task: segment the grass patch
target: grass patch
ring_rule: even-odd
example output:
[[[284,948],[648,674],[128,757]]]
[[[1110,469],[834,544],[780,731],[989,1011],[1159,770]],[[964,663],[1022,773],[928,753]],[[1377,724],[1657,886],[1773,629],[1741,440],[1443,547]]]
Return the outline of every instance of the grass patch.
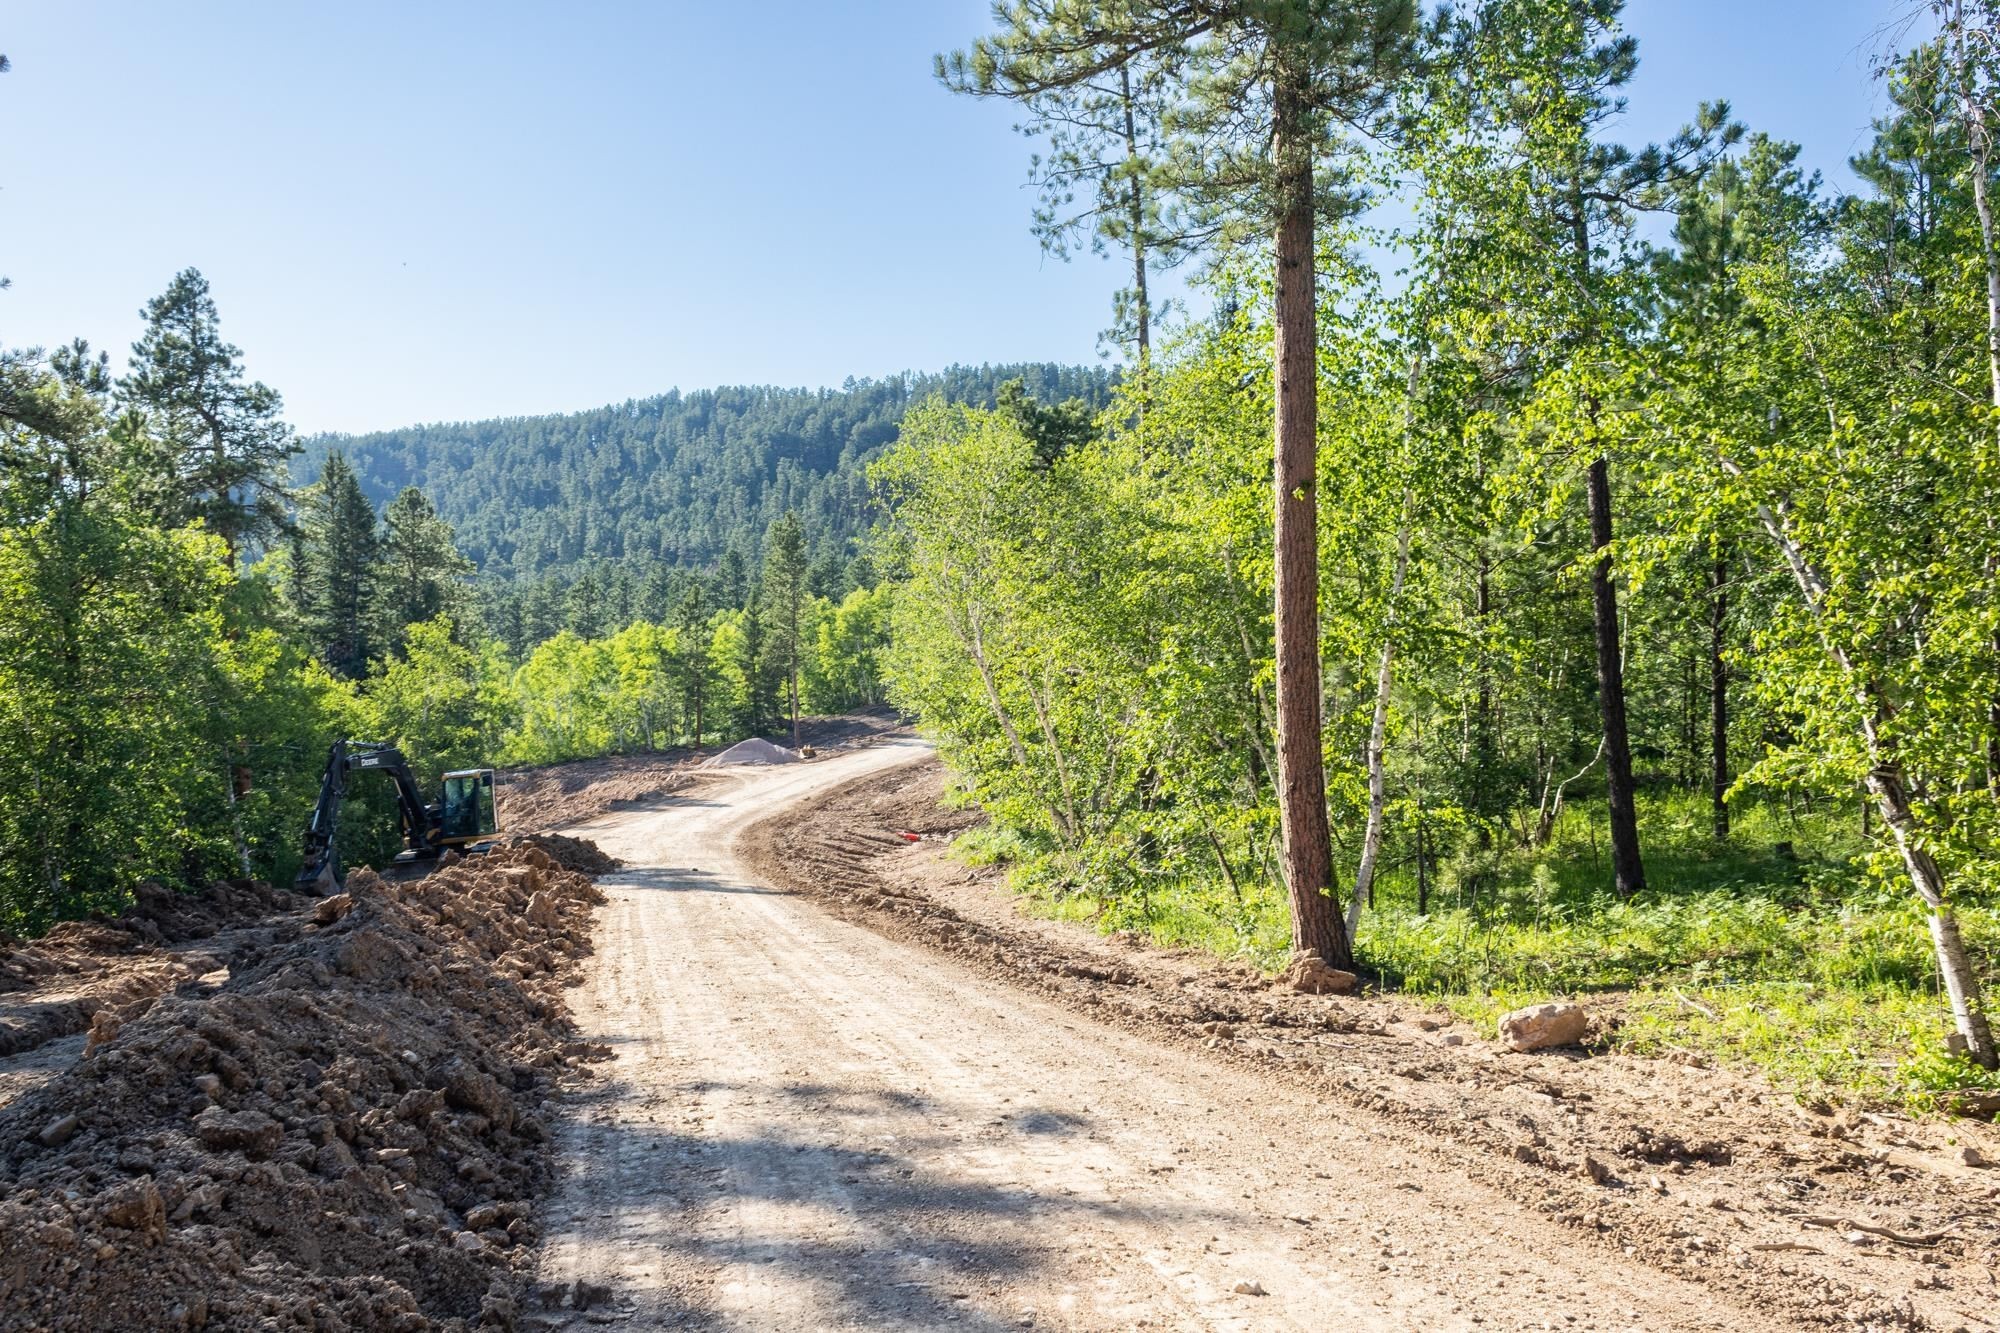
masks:
[[[1642,1056],[1684,1051],[1758,1071],[1802,1097],[1889,1102],[1926,1110],[1959,1088],[2000,1086],[2000,1079],[1946,1053],[1950,1014],[1938,983],[1922,912],[1910,894],[1872,881],[1859,864],[1867,849],[1855,811],[1808,810],[1771,801],[1740,809],[1729,840],[1713,839],[1705,800],[1672,794],[1641,802],[1649,891],[1627,902],[1611,894],[1604,828],[1597,809],[1571,809],[1547,848],[1502,848],[1437,869],[1422,913],[1414,866],[1393,864],[1384,872],[1356,942],[1358,958],[1389,990],[1438,1002],[1485,1030],[1509,1008],[1552,998],[1590,998],[1616,1016],[1613,1046]],[[1012,885],[1038,915],[1140,933],[1163,945],[1194,948],[1276,970],[1289,949],[1286,903],[1278,885],[1246,882],[1237,889],[1205,879],[1148,877],[1110,894],[1092,890],[1106,881],[989,826],[960,838],[959,853],[974,864],[1008,864]],[[1961,926],[1991,994],[2000,950],[2000,914],[1991,898],[1960,903]]]

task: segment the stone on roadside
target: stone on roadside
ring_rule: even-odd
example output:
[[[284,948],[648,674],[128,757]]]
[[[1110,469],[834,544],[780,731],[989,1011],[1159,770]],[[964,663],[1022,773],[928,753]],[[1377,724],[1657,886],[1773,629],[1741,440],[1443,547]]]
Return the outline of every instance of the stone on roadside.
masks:
[[[315,923],[321,925],[330,925],[342,919],[352,910],[353,901],[350,895],[344,892],[319,900],[314,906],[312,915]]]
[[[1352,993],[1358,987],[1358,977],[1353,973],[1334,968],[1323,960],[1314,949],[1295,952],[1286,970],[1279,979],[1281,984],[1297,992],[1320,995],[1327,994],[1343,995]]]
[[[121,1028],[121,1019],[116,1011],[108,1008],[98,1010],[92,1017],[83,1052],[86,1056],[92,1054],[100,1047],[114,1040]]]
[[[1551,1002],[1517,1009],[1503,1016],[1498,1022],[1498,1038],[1513,1052],[1526,1052],[1578,1044],[1585,1035],[1588,1027],[1588,1017],[1581,1005],[1564,1002]]]
[[[1960,1151],[1960,1156],[1964,1165],[1974,1168],[1990,1168],[1996,1165],[1993,1159],[1987,1157],[1978,1147],[1971,1145],[1963,1145]]]
[[[1233,1289],[1235,1294],[1254,1296],[1264,1296],[1269,1294],[1260,1283],[1253,1280],[1243,1280],[1236,1283]]]

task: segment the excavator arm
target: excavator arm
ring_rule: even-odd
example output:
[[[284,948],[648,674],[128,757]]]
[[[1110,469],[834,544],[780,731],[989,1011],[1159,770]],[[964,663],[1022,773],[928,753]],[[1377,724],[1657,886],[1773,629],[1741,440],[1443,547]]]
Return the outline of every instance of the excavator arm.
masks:
[[[405,758],[397,748],[384,744],[338,740],[331,745],[317,800],[305,835],[304,860],[296,883],[330,893],[339,876],[336,836],[339,809],[353,772],[378,770],[391,780],[397,795],[400,823],[407,850],[427,855],[437,851],[438,813],[425,802]]]

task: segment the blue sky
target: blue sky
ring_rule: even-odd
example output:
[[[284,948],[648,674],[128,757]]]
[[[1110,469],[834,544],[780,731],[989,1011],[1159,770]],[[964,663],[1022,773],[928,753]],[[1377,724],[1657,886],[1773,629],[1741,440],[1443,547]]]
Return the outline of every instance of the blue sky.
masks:
[[[1027,151],[1009,107],[949,97],[930,78],[930,56],[985,30],[984,0],[771,0],[756,6],[683,3],[197,3],[0,0],[0,46],[16,67],[0,79],[0,275],[0,344],[88,339],[120,358],[138,331],[138,307],[183,266],[202,268],[253,374],[279,389],[302,429],[350,429],[569,409],[720,383],[820,384],[960,361],[1092,360],[1119,274],[1108,262],[1045,260],[1028,231]],[[1631,0],[1626,23],[1642,43],[1627,138],[1669,134],[1702,98],[1727,97],[1751,126],[1804,143],[1807,160],[1839,184],[1879,99],[1868,68],[1897,0]]]

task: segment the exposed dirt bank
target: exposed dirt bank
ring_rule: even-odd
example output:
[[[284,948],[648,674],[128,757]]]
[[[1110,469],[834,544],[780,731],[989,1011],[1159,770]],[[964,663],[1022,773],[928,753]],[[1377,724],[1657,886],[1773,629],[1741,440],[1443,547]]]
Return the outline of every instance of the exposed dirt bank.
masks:
[[[534,1200],[551,1175],[549,1140],[539,1112],[557,1074],[593,1053],[571,1037],[562,988],[587,950],[590,914],[601,897],[587,876],[557,862],[592,864],[588,850],[556,843],[508,848],[405,883],[354,871],[344,893],[267,924],[264,946],[233,961],[226,980],[97,1012],[83,1057],[0,1111],[0,1327],[11,1329],[421,1329],[512,1324],[516,1269],[537,1233]]]

